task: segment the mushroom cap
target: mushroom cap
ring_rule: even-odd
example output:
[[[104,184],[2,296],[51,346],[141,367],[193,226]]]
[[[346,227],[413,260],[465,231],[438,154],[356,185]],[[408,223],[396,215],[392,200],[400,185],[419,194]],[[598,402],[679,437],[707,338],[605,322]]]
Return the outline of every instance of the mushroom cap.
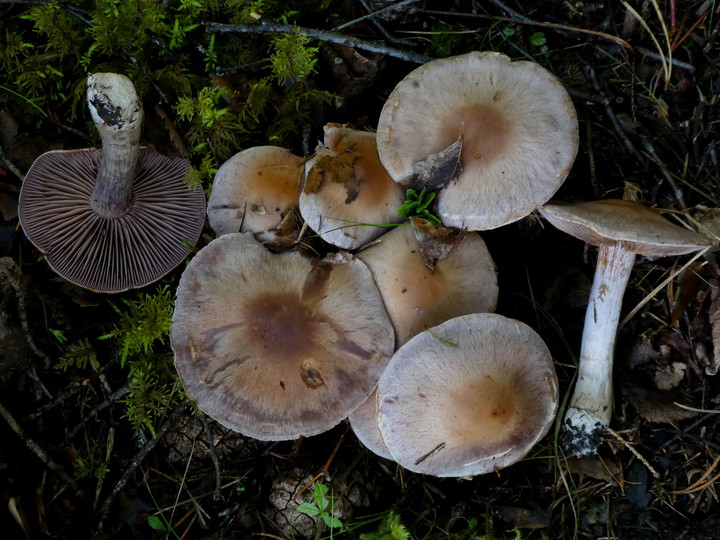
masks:
[[[285,214],[290,210],[298,207],[299,201],[303,159],[293,154],[287,149],[274,146],[259,146],[246,149],[234,155],[219,167],[216,173],[211,194],[209,198],[207,212],[210,225],[218,236],[235,232],[251,232],[262,236],[279,226]]]
[[[344,249],[356,249],[385,233],[387,229],[372,225],[350,225],[348,221],[382,225],[397,222],[401,219],[396,210],[404,201],[404,192],[390,177],[383,167],[378,157],[375,134],[352,129],[336,124],[329,124],[324,127],[325,135],[324,146],[319,146],[315,156],[306,163],[306,180],[300,199],[300,211],[307,224],[327,242]]]
[[[95,179],[102,153],[95,149],[51,151],[41,155],[30,168],[22,185],[19,203],[20,221],[28,238],[45,256],[48,263],[60,276],[77,285],[99,292],[113,293],[144,286],[162,277],[183,261],[190,251],[189,246],[197,242],[204,223],[205,199],[201,188],[189,188],[183,181],[190,167],[184,159],[167,157],[151,149],[140,149],[137,171],[132,190],[133,206],[127,214],[117,218],[105,218],[95,213],[90,205]]]
[[[432,270],[425,265],[415,236],[411,226],[403,225],[391,230],[376,243],[357,254],[369,267],[381,292],[396,334],[396,347],[401,346],[418,333],[457,316],[473,313],[494,311],[499,296],[496,268],[484,241],[479,234],[468,233],[445,257],[437,262]]]
[[[637,202],[617,199],[602,200],[578,203],[555,202],[544,205],[538,209],[542,216],[558,229],[585,242],[596,246],[622,242],[629,251],[646,256],[666,256],[686,254],[713,245],[711,240],[699,234],[669,222],[657,212]]]
[[[465,477],[490,472],[519,461],[549,431],[558,407],[557,380],[551,356],[542,339],[526,324],[495,314],[470,314],[453,319],[415,336],[396,352],[380,380],[378,387],[378,421],[383,439],[391,455],[399,464],[412,471],[439,476]]]
[[[369,270],[362,261],[341,253],[322,261],[309,259],[296,252],[272,254],[248,233],[231,233],[213,240],[192,259],[179,283],[170,337],[175,356],[175,365],[188,395],[205,413],[231,429],[261,440],[285,440],[318,434],[333,427],[369,397],[392,354],[395,339],[382,300]]]
[[[375,390],[366,401],[362,403],[359,407],[348,416],[349,421],[352,429],[359,441],[367,448],[377,455],[383,458],[393,460],[392,456],[386,446],[379,428],[377,413],[378,409],[377,404],[377,390]]]
[[[577,118],[573,104],[559,80],[551,73],[534,62],[510,60],[507,56],[493,52],[472,52],[467,54],[432,61],[414,70],[395,87],[382,110],[378,124],[378,151],[382,163],[396,182],[406,182],[413,173],[413,165],[449,147],[462,136],[461,173],[458,179],[445,187],[438,195],[438,214],[445,225],[470,230],[492,229],[523,218],[550,198],[563,183],[574,161],[579,144]]]

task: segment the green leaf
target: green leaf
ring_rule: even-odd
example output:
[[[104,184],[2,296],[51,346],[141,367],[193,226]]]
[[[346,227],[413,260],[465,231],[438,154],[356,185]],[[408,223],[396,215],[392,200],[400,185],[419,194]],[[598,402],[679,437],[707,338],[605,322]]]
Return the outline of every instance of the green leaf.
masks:
[[[321,513],[320,509],[316,506],[310,503],[305,502],[297,506],[297,511],[309,515],[313,516],[318,515]]]
[[[340,519],[327,513],[322,513],[322,519],[330,529],[337,528],[342,528],[342,523]]]
[[[147,521],[151,528],[158,531],[166,531],[167,529],[165,524],[159,517],[155,516],[148,516]]]
[[[545,36],[543,32],[537,32],[530,36],[530,40],[531,44],[537,47],[539,47],[545,45],[547,41]]]

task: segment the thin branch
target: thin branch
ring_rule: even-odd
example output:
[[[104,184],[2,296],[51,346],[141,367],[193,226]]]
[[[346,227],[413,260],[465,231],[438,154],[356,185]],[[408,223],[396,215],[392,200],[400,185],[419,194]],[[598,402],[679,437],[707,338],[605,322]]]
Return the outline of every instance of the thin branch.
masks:
[[[125,486],[136,470],[155,447],[160,440],[166,435],[177,419],[190,404],[187,402],[182,402],[175,410],[161,427],[157,430],[156,437],[148,441],[135,455],[127,466],[124,473],[117,482],[101,507],[99,514],[100,521],[98,526],[101,528],[104,520],[106,518],[115,499]]]
[[[67,485],[77,492],[78,488],[74,480],[57,465],[37,442],[30,438],[12,415],[1,403],[0,405],[0,414],[12,430],[38,458],[60,478]]]
[[[383,54],[409,62],[423,64],[434,59],[426,55],[398,49],[379,43],[371,42],[333,32],[284,24],[265,22],[255,25],[236,25],[208,22],[204,22],[203,25],[209,33],[238,33],[257,34],[292,33],[296,31],[314,39],[333,43],[357,49]]]
[[[420,0],[405,0],[393,3],[387,6],[350,21],[333,28],[333,31],[339,31],[351,26],[366,19],[375,19],[377,15],[412,4],[416,3]],[[367,7],[363,1],[363,7]]]
[[[13,163],[10,160],[4,152],[2,146],[0,146],[0,163],[2,165],[19,179],[24,182],[24,175],[18,167]]]
[[[68,442],[72,440],[79,430],[100,412],[114,403],[118,401],[128,393],[131,386],[131,381],[127,381],[122,387],[110,395],[107,400],[106,400],[95,407],[86,415],[82,419],[69,433],[66,438]]]
[[[529,19],[521,15],[508,17],[480,14],[472,14],[456,12],[429,10],[417,10],[421,13],[433,15],[463,17],[489,19],[501,21],[550,29],[565,33],[579,33],[586,34],[616,43],[629,51],[634,51],[633,46],[626,41],[619,37],[603,32],[549,22],[542,22]],[[512,12],[505,8],[505,11]]]

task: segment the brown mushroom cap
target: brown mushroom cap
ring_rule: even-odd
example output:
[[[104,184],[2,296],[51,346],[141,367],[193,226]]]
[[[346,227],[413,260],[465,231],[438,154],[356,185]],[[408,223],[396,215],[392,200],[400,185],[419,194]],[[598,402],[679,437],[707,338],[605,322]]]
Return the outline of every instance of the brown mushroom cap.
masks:
[[[506,56],[496,52],[473,52],[467,54],[432,61],[414,70],[395,87],[382,110],[378,124],[378,149],[381,161],[396,182],[407,182],[413,173],[413,165],[449,147],[462,136],[461,164],[463,169],[458,179],[445,187],[438,195],[438,214],[445,225],[470,230],[492,229],[525,217],[554,194],[568,175],[578,149],[578,125],[574,107],[564,88],[555,76],[534,62],[512,61]]]
[[[20,220],[27,236],[45,256],[48,263],[60,275],[72,283],[99,292],[117,292],[144,286],[162,277],[183,261],[190,251],[188,247],[197,241],[204,223],[205,202],[203,190],[190,188],[182,181],[190,167],[184,159],[167,157],[151,149],[140,149],[137,170],[132,189],[132,206],[129,212],[117,218],[100,217],[91,207],[91,199],[102,152],[94,149],[48,152],[38,158],[28,172],[22,186],[19,205]]]
[[[457,316],[473,313],[495,311],[499,293],[496,268],[484,242],[478,233],[469,233],[442,259],[437,262],[432,270],[425,265],[416,238],[410,224],[397,227],[386,234],[375,244],[357,254],[370,268],[382,295],[396,333],[396,347],[401,346],[418,333]]]
[[[455,318],[415,336],[396,352],[380,380],[378,387],[378,421],[384,442],[395,460],[409,470],[432,475],[463,477],[487,473],[518,461],[547,433],[558,408],[557,380],[551,356],[542,339],[526,324],[494,314],[472,314]]]
[[[539,212],[556,228],[587,243],[597,246],[610,243],[622,242],[629,251],[646,256],[666,256],[686,254],[707,247],[713,243],[708,238],[682,227],[675,225],[664,218],[657,212],[637,202],[624,200],[609,199],[579,203],[553,202],[538,208]]]
[[[306,163],[306,180],[300,199],[300,211],[307,224],[327,242],[345,249],[355,249],[384,234],[387,229],[371,225],[352,226],[348,221],[381,225],[399,222],[400,218],[396,210],[404,201],[403,191],[389,176],[380,162],[377,151],[375,134],[352,129],[336,124],[329,124],[324,127],[325,135],[325,146],[318,147],[315,157]]]
[[[229,428],[262,440],[283,440],[318,434],[336,425],[365,400],[373,390],[393,351],[394,337],[382,300],[370,272],[363,262],[346,254],[337,254],[323,261],[309,259],[296,252],[273,255],[247,233],[232,233],[215,239],[198,253],[189,264],[179,283],[171,333],[176,368],[188,394],[204,412]]]
[[[212,193],[209,199],[207,212],[210,225],[218,236],[234,232],[251,232],[262,236],[279,226],[285,214],[290,210],[298,207],[303,159],[280,147],[270,146],[260,146],[246,149],[234,155],[217,170],[213,183]]]

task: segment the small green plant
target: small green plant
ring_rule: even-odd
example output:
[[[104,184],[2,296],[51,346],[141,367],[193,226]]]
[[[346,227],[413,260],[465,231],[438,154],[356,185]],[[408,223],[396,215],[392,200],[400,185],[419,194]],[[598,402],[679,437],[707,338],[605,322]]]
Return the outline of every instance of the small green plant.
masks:
[[[386,517],[382,521],[379,525],[377,531],[372,533],[364,533],[360,535],[360,540],[407,540],[410,538],[410,534],[406,527],[402,524],[400,516],[391,510]]]
[[[310,516],[319,516],[330,529],[343,529],[343,524],[340,519],[335,516],[333,505],[334,498],[332,494],[328,495],[329,489],[327,486],[321,483],[316,483],[314,487],[313,498],[314,503],[305,502],[298,505],[297,510]]]
[[[419,217],[439,225],[441,222],[439,218],[432,214],[429,207],[436,197],[436,192],[428,192],[424,186],[419,194],[413,188],[406,190],[406,200],[397,210],[398,214],[406,218],[415,217]]]
[[[70,345],[68,350],[59,360],[53,368],[65,371],[69,368],[74,368],[84,370],[89,367],[93,370],[97,370],[99,366],[97,358],[97,354],[94,348],[88,339],[83,339]]]
[[[75,468],[74,475],[77,480],[93,478],[99,481],[103,481],[106,475],[110,470],[104,461],[92,458],[85,459],[78,457],[74,463]]]
[[[273,52],[270,62],[273,77],[282,85],[292,85],[314,73],[317,60],[318,47],[308,47],[310,39],[307,35],[300,33],[297,29],[291,34],[284,34],[277,36],[272,39]]]
[[[120,344],[120,355],[121,365],[124,366],[128,358],[139,353],[146,355],[152,352],[155,344],[164,343],[171,325],[174,303],[168,285],[163,285],[153,294],[141,293],[136,301],[124,299],[126,311],[113,304],[113,308],[120,316],[120,321],[113,331],[98,338],[105,339],[116,338]]]
[[[530,36],[530,42],[533,46],[537,47],[541,47],[547,43],[547,40],[543,32],[536,32]]]
[[[124,418],[129,421],[138,436],[146,430],[154,437],[156,436],[155,423],[160,418],[174,405],[181,396],[180,385],[172,366],[172,355],[165,354],[159,355],[145,355],[129,362],[129,376],[130,386],[126,398],[122,401],[126,407]]]
[[[224,160],[230,157],[240,146],[241,136],[247,133],[237,114],[228,107],[224,106],[220,103],[227,91],[219,88],[209,87],[202,87],[195,97],[188,96],[180,97],[176,105],[176,110],[179,118],[190,123],[186,136],[188,142],[196,149],[205,143],[211,152],[219,159]]]

